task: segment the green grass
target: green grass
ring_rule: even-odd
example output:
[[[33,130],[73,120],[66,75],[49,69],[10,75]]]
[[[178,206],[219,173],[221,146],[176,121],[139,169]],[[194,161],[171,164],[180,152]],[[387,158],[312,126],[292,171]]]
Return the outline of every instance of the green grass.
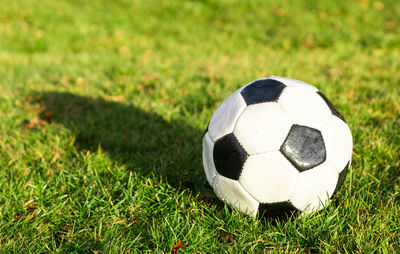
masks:
[[[400,5],[394,0],[381,2],[367,1],[251,1],[228,0],[178,1],[81,1],[71,0],[49,1],[0,1],[0,251],[4,253],[170,253],[172,246],[181,239],[184,243],[181,253],[307,252],[342,253],[392,253],[400,250],[400,36]],[[201,163],[201,139],[209,118],[225,97],[249,81],[272,74],[291,77],[311,83],[324,92],[345,116],[353,133],[354,143],[352,167],[338,196],[328,208],[319,213],[286,221],[258,221],[231,210],[218,200],[206,182]]]

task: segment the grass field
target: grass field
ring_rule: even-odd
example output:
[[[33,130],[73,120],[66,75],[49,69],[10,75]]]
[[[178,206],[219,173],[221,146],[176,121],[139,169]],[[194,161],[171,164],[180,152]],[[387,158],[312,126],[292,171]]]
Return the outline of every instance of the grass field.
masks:
[[[395,1],[241,1],[237,0],[169,1],[138,1],[19,0],[0,2],[0,252],[8,253],[170,253],[173,245],[182,240],[184,244],[181,253],[315,252],[334,253],[393,253],[400,250],[400,5]],[[354,140],[352,167],[337,198],[323,212],[286,221],[262,221],[250,218],[229,209],[216,197],[206,181],[201,162],[201,142],[203,133],[213,112],[228,95],[249,81],[272,74],[300,79],[318,87],[342,112],[350,126]]]

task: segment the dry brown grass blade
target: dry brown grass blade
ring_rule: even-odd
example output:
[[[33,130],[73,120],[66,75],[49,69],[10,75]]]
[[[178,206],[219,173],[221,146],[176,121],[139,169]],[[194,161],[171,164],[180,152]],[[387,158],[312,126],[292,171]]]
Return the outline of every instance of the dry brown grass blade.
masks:
[[[184,245],[183,241],[181,240],[180,240],[172,247],[171,252],[171,254],[177,254],[179,251]]]

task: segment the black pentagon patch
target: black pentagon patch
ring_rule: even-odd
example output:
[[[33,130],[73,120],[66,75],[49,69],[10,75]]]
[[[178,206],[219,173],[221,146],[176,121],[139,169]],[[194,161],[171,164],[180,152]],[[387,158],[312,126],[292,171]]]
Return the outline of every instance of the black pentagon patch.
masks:
[[[275,218],[280,217],[289,216],[297,212],[299,210],[293,206],[290,201],[283,201],[285,202],[267,203],[260,203],[258,208],[259,216],[262,218]]]
[[[307,170],[316,166],[322,163],[326,160],[326,153],[324,141],[322,135],[320,131],[316,129],[304,126],[297,125],[293,125],[291,128],[287,137],[280,149],[281,153],[301,172]]]
[[[276,80],[270,79],[265,79],[263,80],[259,80],[255,81],[246,87],[241,91],[241,94],[247,104],[248,105],[266,102],[272,102],[277,101],[282,92],[286,85]]]
[[[332,104],[327,98],[324,94],[319,91],[316,93],[322,97],[322,98],[326,103],[330,109],[333,115],[337,116],[339,118],[345,122],[346,122],[346,121],[342,114],[341,114],[334,108]]]
[[[350,163],[350,160],[345,167],[341,172],[342,173],[339,173],[338,181],[334,191],[331,198],[333,198],[337,193],[340,189],[343,184],[346,177],[346,175],[348,171]]]
[[[232,133],[227,135],[217,140],[214,146],[213,155],[214,162],[217,172],[221,175],[234,180],[238,180],[242,170],[244,164],[248,156],[247,152],[244,149],[234,135]]]

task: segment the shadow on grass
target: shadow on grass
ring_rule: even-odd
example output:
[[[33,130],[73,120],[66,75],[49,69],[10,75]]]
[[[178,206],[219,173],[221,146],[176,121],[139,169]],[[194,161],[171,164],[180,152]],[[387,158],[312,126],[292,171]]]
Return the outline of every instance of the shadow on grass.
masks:
[[[62,246],[62,251],[66,253],[102,253],[101,251],[97,251],[104,248],[104,244],[97,240],[93,240],[95,241],[88,242],[81,244],[74,244],[76,243],[67,242],[63,243],[60,247]]]
[[[176,188],[188,188],[197,193],[207,185],[201,164],[202,131],[196,129],[181,121],[167,121],[155,113],[146,112],[130,104],[108,101],[102,98],[95,98],[85,97],[65,92],[46,92],[35,95],[35,100],[45,107],[42,118],[47,112],[51,112],[51,121],[61,124],[71,130],[76,136],[75,144],[81,150],[97,151],[100,146],[103,151],[107,152],[112,159],[127,166],[131,170],[147,174],[152,172],[167,177],[169,183]]]

